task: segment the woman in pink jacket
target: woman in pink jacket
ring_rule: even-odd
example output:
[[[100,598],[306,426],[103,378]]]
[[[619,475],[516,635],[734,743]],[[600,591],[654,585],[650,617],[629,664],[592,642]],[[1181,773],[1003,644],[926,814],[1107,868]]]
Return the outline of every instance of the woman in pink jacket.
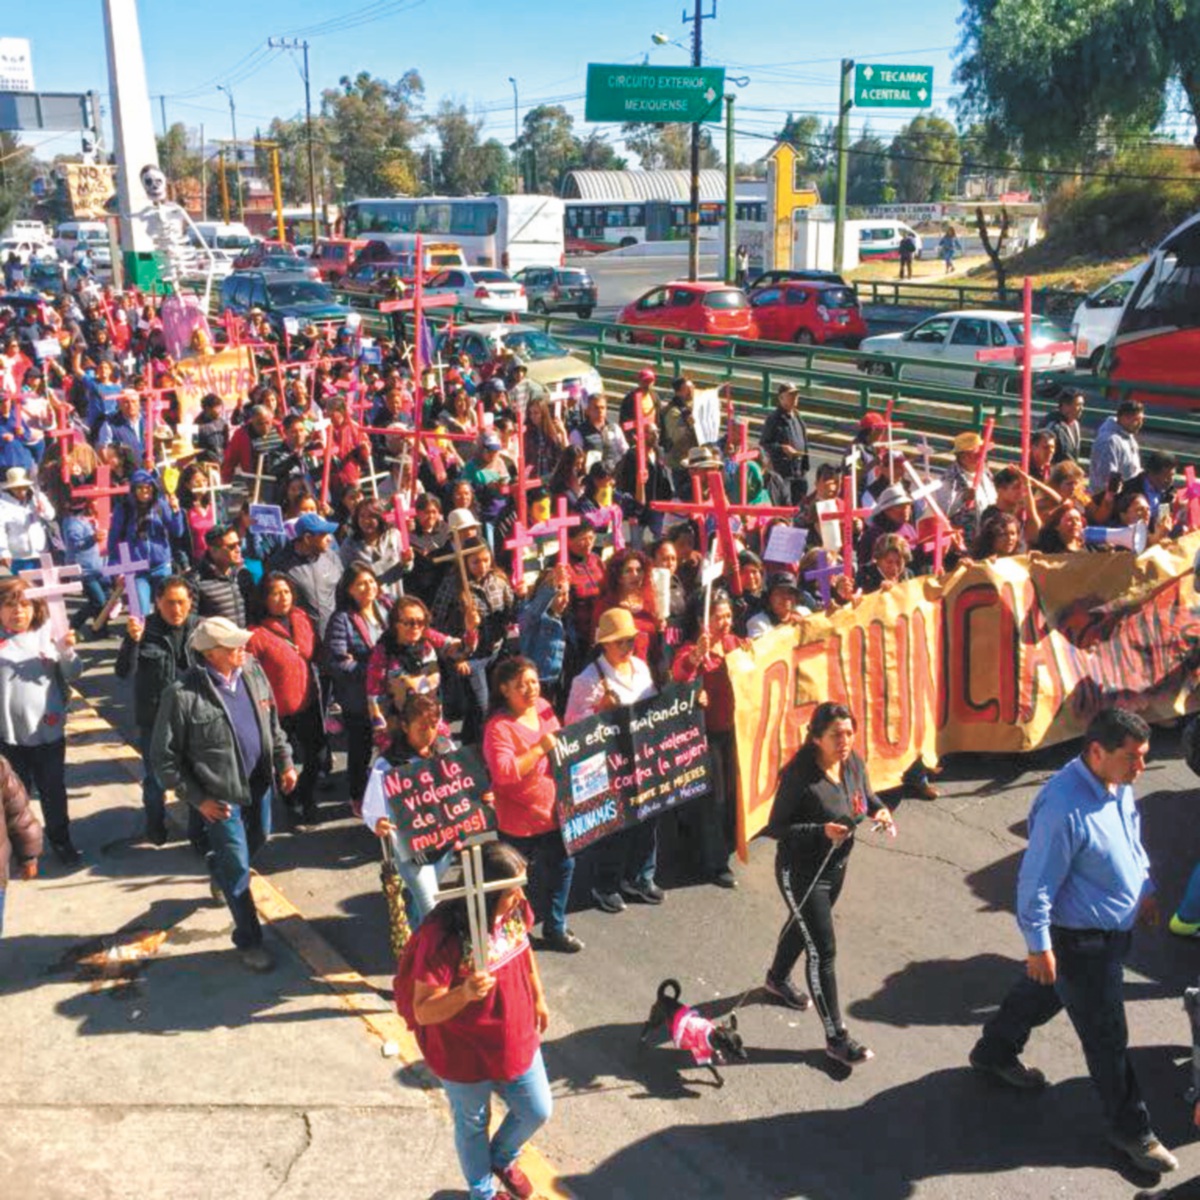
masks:
[[[541,698],[537,667],[529,660],[518,657],[502,661],[494,673],[494,709],[484,728],[482,752],[491,778],[498,826],[503,839],[518,849],[529,862],[529,896],[543,928],[543,948],[571,954],[583,950],[583,942],[566,927],[567,906],[575,867],[574,857],[566,855],[555,810],[555,786],[550,759],[560,725],[549,703]]]

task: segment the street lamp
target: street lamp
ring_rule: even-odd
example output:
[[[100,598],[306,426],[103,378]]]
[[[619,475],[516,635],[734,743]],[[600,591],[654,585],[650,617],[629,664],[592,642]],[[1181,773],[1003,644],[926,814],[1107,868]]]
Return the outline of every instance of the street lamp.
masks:
[[[514,119],[514,151],[518,175],[517,184],[518,192],[523,191],[523,184],[521,164],[522,157],[520,148],[519,119],[519,102],[518,85],[515,77],[507,77],[513,89],[514,105],[513,111]]]
[[[244,220],[244,208],[242,184],[242,177],[240,167],[240,153],[237,136],[234,94],[229,86],[217,84],[217,90],[224,92],[227,96],[230,107],[236,189],[237,195],[239,220]]]

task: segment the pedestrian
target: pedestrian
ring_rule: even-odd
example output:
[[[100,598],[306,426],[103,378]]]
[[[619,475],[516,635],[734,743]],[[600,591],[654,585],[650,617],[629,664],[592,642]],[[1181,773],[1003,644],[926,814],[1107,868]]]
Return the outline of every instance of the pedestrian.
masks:
[[[270,836],[272,795],[277,785],[285,796],[295,789],[298,779],[288,742],[281,726],[266,675],[245,649],[251,635],[222,617],[201,620],[191,638],[193,651],[203,659],[166,690],[152,734],[151,766],[158,779],[199,812],[207,824],[210,873],[224,895],[234,920],[233,941],[244,967],[257,973],[272,970],[273,959],[263,944],[263,933],[250,889],[251,859]]]
[[[741,244],[737,247],[735,261],[735,286],[744,290],[749,285],[749,266],[750,260],[748,248],[745,244]]]
[[[1116,476],[1122,484],[1131,480],[1142,472],[1142,467],[1138,435],[1144,423],[1144,406],[1140,400],[1127,399],[1119,403],[1114,414],[1103,421],[1093,442],[1089,463],[1089,489],[1094,495],[1102,492]]]
[[[947,225],[943,234],[938,243],[938,253],[944,264],[945,269],[944,273],[948,275],[954,272],[954,259],[961,253],[962,247],[952,225]]]
[[[1057,396],[1055,409],[1046,414],[1039,424],[1039,428],[1051,430],[1055,438],[1054,464],[1067,460],[1077,462],[1082,455],[1082,429],[1080,421],[1086,402],[1086,394],[1076,389],[1065,389]]]
[[[328,623],[335,610],[337,590],[344,568],[336,546],[332,544],[332,537],[337,531],[337,526],[313,512],[306,512],[295,521],[294,537],[267,563],[268,571],[286,574],[295,586],[297,602],[314,622],[318,635],[323,637]]]
[[[900,240],[898,249],[899,255],[899,279],[911,279],[913,275],[913,262],[916,252],[916,243],[911,232],[906,230]]]
[[[82,859],[71,838],[65,777],[66,717],[69,682],[79,674],[82,664],[75,650],[75,633],[69,632],[59,640],[53,636],[45,600],[27,597],[28,584],[21,578],[0,579],[0,753],[8,760],[30,796],[36,790],[41,803],[46,836],[57,858],[65,866],[77,866]]]
[[[974,1068],[1013,1088],[1034,1092],[1047,1084],[1043,1072],[1020,1061],[1030,1034],[1065,1008],[1079,1037],[1091,1077],[1099,1092],[1108,1126],[1107,1140],[1138,1168],[1156,1174],[1175,1170],[1178,1162],[1154,1134],[1128,1052],[1128,1034],[1122,993],[1123,963],[1130,950],[1135,921],[1157,924],[1159,916],[1132,786],[1144,769],[1151,731],[1141,716],[1113,707],[1097,713],[1088,726],[1080,754],[1049,780],[1034,799],[1029,818],[1029,841],[1017,879],[1017,920],[1027,947],[1026,970],[985,1025],[969,1059]]]
[[[19,777],[6,759],[0,756],[0,804],[3,808],[4,820],[0,827],[0,936],[3,932],[6,893],[14,858],[18,877],[24,880],[37,878],[39,858],[43,847],[43,831],[32,810],[28,794]]]
[[[795,385],[784,383],[777,390],[776,408],[765,418],[760,435],[760,444],[772,469],[788,489],[787,503],[800,505],[808,491],[808,473],[810,465],[807,426],[798,411],[799,390]]]
[[[118,498],[113,508],[108,538],[107,551],[110,564],[119,563],[118,548],[122,543],[127,544],[130,559],[147,561],[148,567],[135,574],[135,583],[142,612],[150,611],[155,582],[172,575],[175,544],[183,539],[186,531],[184,518],[175,495],[168,493],[164,499],[158,479],[149,471],[138,469],[130,475],[129,494]]]
[[[190,639],[200,618],[192,610],[192,594],[185,579],[179,576],[171,576],[161,582],[153,609],[143,622],[129,617],[115,665],[115,673],[118,678],[134,677],[134,714],[138,732],[138,744],[143,756],[142,800],[146,823],[145,836],[153,845],[162,846],[168,839],[163,786],[151,767],[151,739],[156,718],[165,690],[196,662]]]
[[[858,824],[869,817],[878,829],[895,830],[891,814],[873,792],[862,757],[854,750],[856,723],[847,706],[825,701],[814,708],[804,744],[781,774],[766,833],[778,841],[775,865],[776,879],[788,911],[766,979],[766,991],[789,1007],[805,1011],[810,999],[791,982],[791,972],[801,953],[805,954],[808,985],[824,1030],[828,1057],[851,1066],[873,1058],[873,1052],[849,1035],[842,1016],[834,967],[836,948],[832,911],[842,890]]]
[[[466,903],[463,899],[442,901],[412,937],[399,964],[395,981],[396,1006],[415,1034],[427,1066],[443,1085],[452,1113],[458,1159],[469,1189],[469,1200],[508,1200],[533,1196],[533,1185],[517,1163],[522,1147],[552,1114],[552,1099],[539,1041],[549,1022],[549,1009],[529,938],[533,914],[518,882],[487,894],[486,971],[477,971],[473,963]],[[481,849],[484,882],[519,881],[526,863],[515,847],[492,841]],[[508,1112],[493,1137],[488,1135],[493,1092],[501,1097]]]
[[[482,752],[492,782],[497,823],[502,837],[523,854],[531,869],[529,887],[536,920],[541,920],[543,948],[573,954],[585,948],[583,943],[566,925],[567,908],[575,866],[575,858],[566,854],[555,806],[555,785],[550,762],[560,724],[550,705],[541,695],[536,665],[529,660],[515,656],[502,662],[495,671],[495,704],[484,730]]]

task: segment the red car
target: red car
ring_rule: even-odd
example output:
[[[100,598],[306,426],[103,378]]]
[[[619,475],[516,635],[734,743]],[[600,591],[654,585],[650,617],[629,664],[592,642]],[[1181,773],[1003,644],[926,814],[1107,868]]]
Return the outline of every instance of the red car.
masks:
[[[358,253],[368,244],[366,239],[332,238],[321,238],[315,245],[310,261],[316,265],[322,278],[328,282],[335,283],[341,280],[349,271]]]
[[[749,298],[759,337],[766,341],[824,345],[840,344],[855,350],[868,332],[855,291],[847,286],[815,281],[788,281],[753,290]]]
[[[723,283],[675,281],[653,288],[621,311],[617,318],[617,324],[630,327],[619,332],[621,341],[650,340],[646,335],[639,336],[637,329],[678,330],[684,336],[668,339],[672,344],[681,343],[685,349],[694,350],[703,345],[712,345],[727,337],[753,338],[757,336],[749,302],[741,290]]]

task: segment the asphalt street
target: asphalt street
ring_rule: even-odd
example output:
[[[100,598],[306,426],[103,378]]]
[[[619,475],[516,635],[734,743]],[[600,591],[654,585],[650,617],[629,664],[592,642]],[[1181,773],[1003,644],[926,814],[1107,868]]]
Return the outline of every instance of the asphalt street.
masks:
[[[1071,1027],[1062,1016],[1036,1034],[1026,1057],[1046,1071],[1053,1085],[1037,1097],[1008,1094],[972,1074],[965,1061],[978,1029],[1021,969],[1022,946],[1010,911],[1026,816],[1037,787],[1075,751],[1062,747],[1029,756],[964,757],[948,761],[938,802],[903,802],[896,841],[862,836],[837,913],[840,983],[851,1031],[876,1050],[876,1059],[850,1072],[825,1059],[817,1016],[776,1007],[758,991],[782,918],[769,843],[756,842],[734,893],[696,884],[683,868],[675,829],[664,828],[660,875],[669,895],[661,909],[635,906],[615,917],[587,907],[588,863],[579,870],[571,925],[588,945],[578,957],[540,956],[553,1014],[546,1051],[557,1109],[537,1144],[583,1200],[641,1200],[666,1194],[814,1200],[900,1200],[905,1197],[1116,1200],[1155,1183],[1124,1168],[1102,1140],[1099,1110]],[[391,975],[375,840],[349,814],[340,773],[320,795],[322,825],[274,837],[256,865],[339,951],[386,995]],[[1190,1081],[1188,1023],[1179,998],[1200,970],[1200,947],[1159,930],[1139,931],[1126,985],[1133,1057],[1161,1137],[1180,1153],[1182,1181],[1200,1173],[1185,1094]],[[1178,757],[1177,734],[1157,732],[1150,766],[1139,788],[1145,833],[1165,906],[1175,903],[1200,849],[1194,810],[1197,781]],[[668,1045],[639,1046],[638,1035],[661,979],[678,978],[686,1000],[713,1016],[737,1007],[750,1061],[727,1068],[721,1090]],[[117,727],[130,730],[126,695],[111,673],[113,641],[90,647],[82,690]],[[427,1195],[403,1185],[404,1145],[397,1145],[397,1197]]]

